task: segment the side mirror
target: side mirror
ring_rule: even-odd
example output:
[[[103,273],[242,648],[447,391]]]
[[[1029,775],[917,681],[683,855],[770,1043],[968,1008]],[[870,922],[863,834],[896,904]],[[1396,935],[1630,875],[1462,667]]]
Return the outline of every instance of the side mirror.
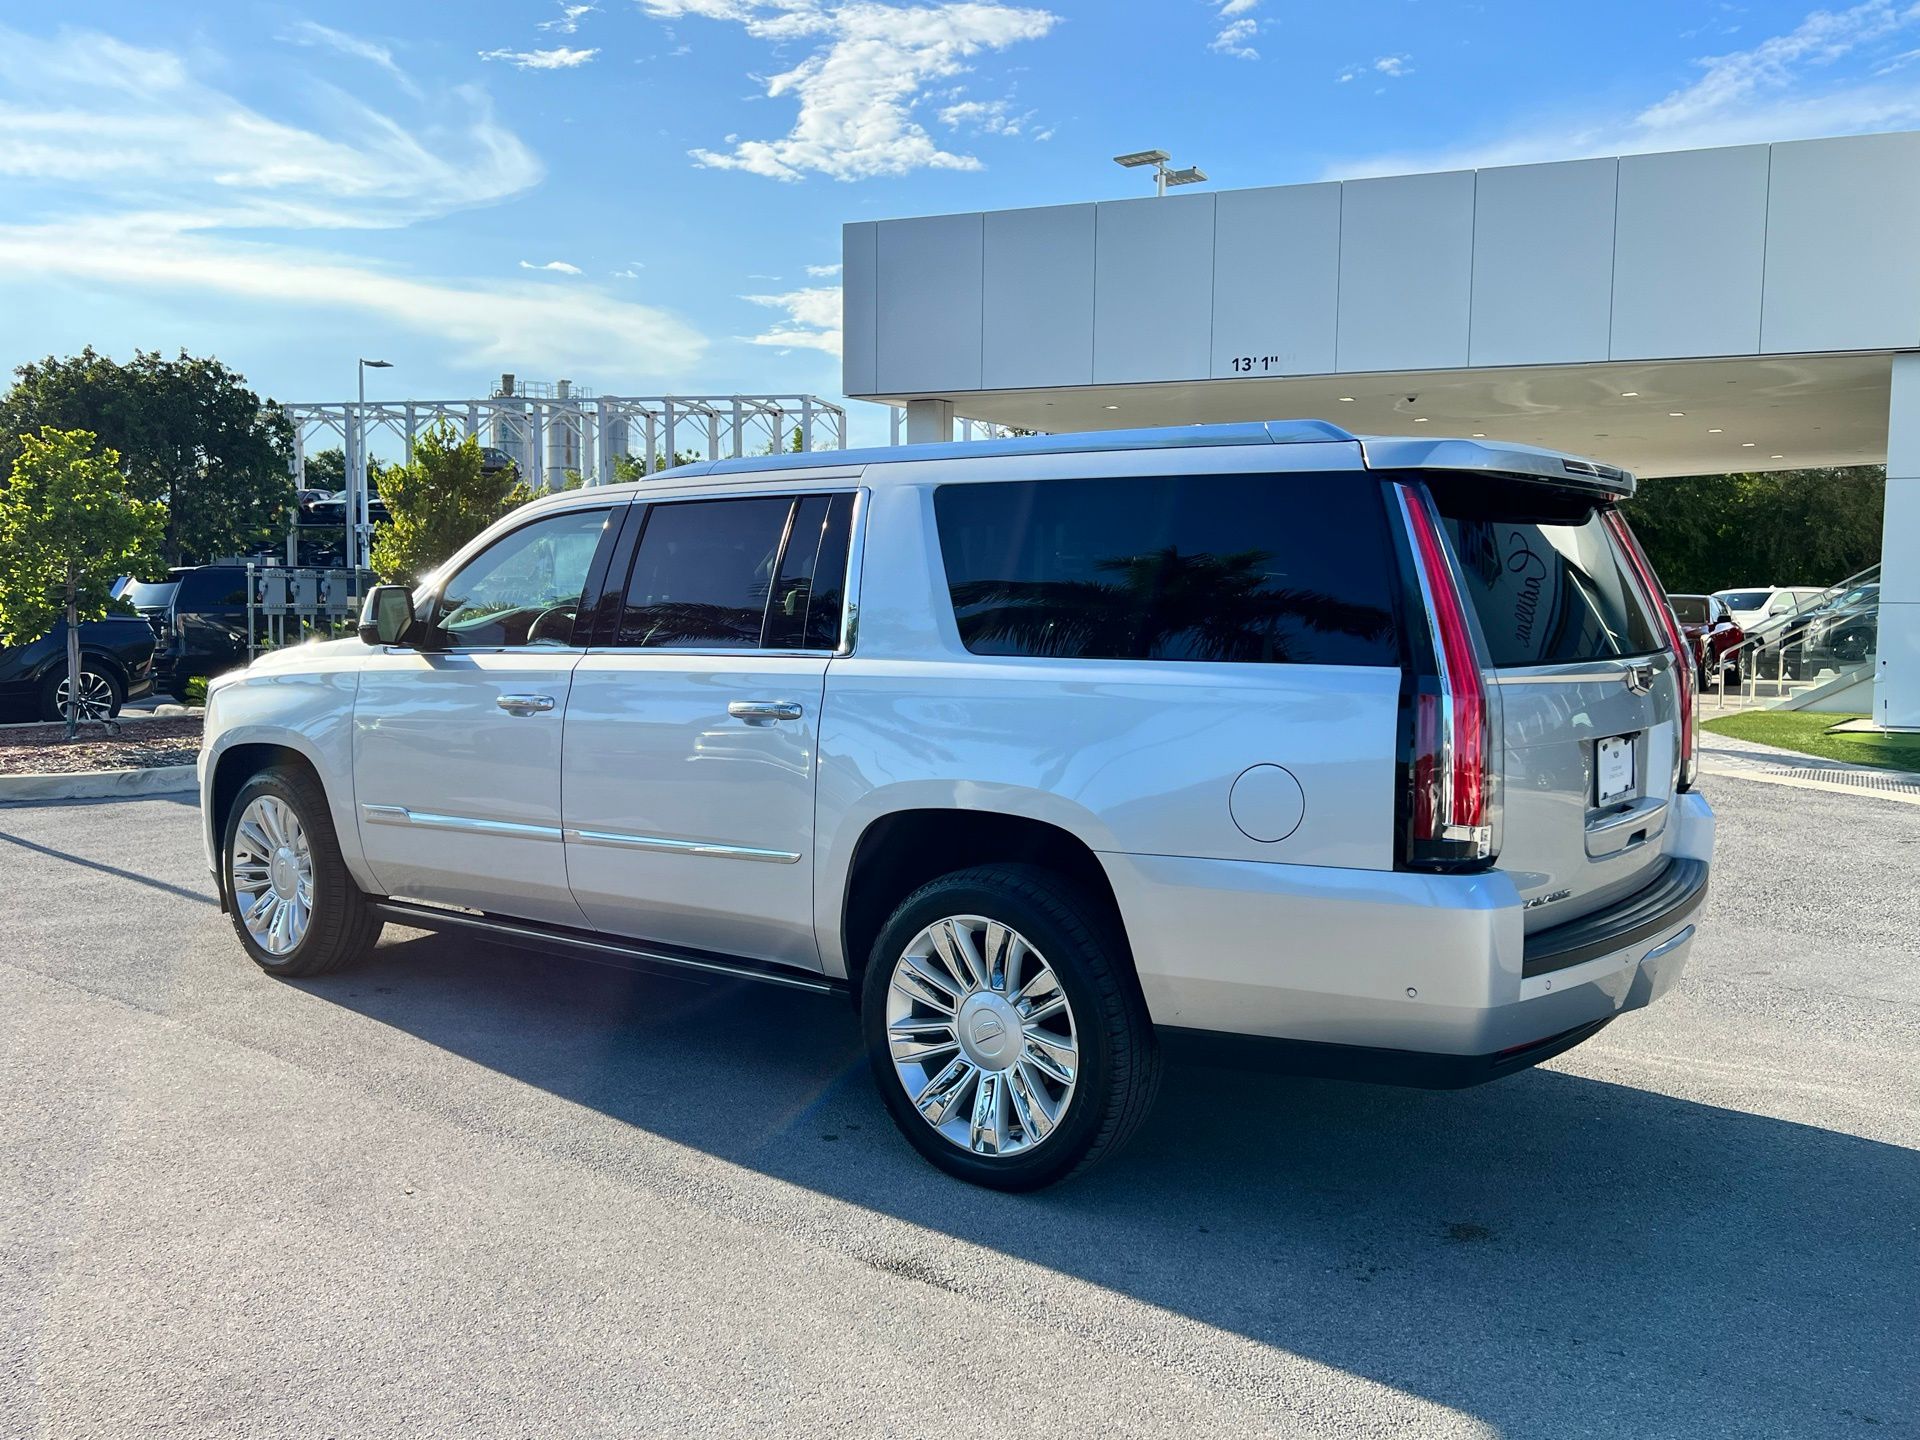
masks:
[[[359,638],[369,646],[405,644],[414,627],[414,614],[411,591],[406,587],[397,585],[377,585],[369,592],[365,599],[358,628]]]

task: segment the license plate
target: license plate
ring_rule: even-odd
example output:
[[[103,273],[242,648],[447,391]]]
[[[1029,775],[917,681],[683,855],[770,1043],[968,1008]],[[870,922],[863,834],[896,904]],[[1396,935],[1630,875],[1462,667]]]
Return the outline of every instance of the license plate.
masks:
[[[1636,787],[1633,737],[1614,737],[1596,741],[1596,774],[1598,803],[1604,805],[1630,794]]]

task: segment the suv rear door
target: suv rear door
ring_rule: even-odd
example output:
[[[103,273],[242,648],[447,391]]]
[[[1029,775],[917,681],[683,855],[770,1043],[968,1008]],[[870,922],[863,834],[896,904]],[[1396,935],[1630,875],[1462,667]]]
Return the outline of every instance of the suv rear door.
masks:
[[[1505,761],[1497,865],[1510,874],[1527,906],[1526,930],[1545,929],[1603,907],[1651,883],[1667,862],[1668,816],[1681,771],[1684,689],[1662,626],[1606,518],[1607,503],[1595,496],[1545,482],[1474,473],[1425,475],[1481,628],[1499,697]]]
[[[631,562],[608,581],[615,605],[574,674],[566,718],[562,789],[567,869],[575,900],[593,928],[629,937],[816,970],[821,966],[812,920],[815,773],[826,669],[843,640],[851,536],[858,521],[855,492],[822,491],[658,500],[646,504]]]

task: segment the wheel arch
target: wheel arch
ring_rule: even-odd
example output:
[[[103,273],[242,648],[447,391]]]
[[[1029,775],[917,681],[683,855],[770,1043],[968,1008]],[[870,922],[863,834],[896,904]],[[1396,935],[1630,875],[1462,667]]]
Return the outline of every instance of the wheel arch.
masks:
[[[853,846],[840,892],[837,934],[852,992],[857,999],[869,953],[891,914],[908,894],[941,875],[991,863],[1025,863],[1060,874],[1078,886],[1099,908],[1122,947],[1126,948],[1126,926],[1111,880],[1093,848],[1081,836],[1057,823],[1011,812],[935,804],[889,811],[870,818]],[[1129,973],[1134,969],[1130,949],[1121,957]]]

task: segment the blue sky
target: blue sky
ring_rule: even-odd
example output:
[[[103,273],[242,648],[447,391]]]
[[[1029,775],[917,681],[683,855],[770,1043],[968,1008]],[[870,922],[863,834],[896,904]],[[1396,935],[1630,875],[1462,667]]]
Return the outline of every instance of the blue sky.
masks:
[[[139,346],[216,353],[277,399],[345,398],[357,353],[394,360],[375,393],[441,398],[485,392],[499,372],[572,380],[603,393],[809,391],[837,398],[839,224],[850,219],[1119,197],[1148,188],[1110,156],[1159,145],[1227,187],[1920,126],[1920,2],[1880,0],[1849,6],[1656,0],[1589,5],[1401,0],[1064,0],[1040,4],[780,0],[474,0],[465,4],[68,0],[0,6],[0,365],[91,344],[119,357]],[[881,412],[857,406],[856,439],[883,434]]]

